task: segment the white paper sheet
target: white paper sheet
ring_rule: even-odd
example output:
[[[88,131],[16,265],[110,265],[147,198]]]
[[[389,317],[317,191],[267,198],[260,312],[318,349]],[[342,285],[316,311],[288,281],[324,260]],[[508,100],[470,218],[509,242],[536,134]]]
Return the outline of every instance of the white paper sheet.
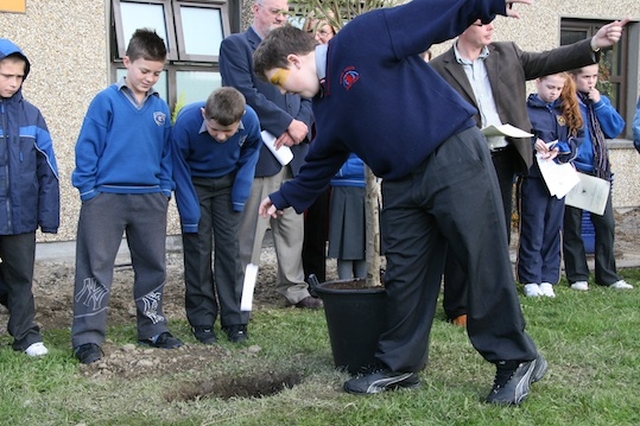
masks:
[[[292,161],[294,157],[292,151],[288,146],[284,145],[277,149],[274,145],[276,137],[272,134],[264,129],[261,133],[263,143],[268,147],[270,151],[280,163],[283,167]]]
[[[606,180],[602,179],[582,173],[578,173],[580,181],[567,195],[565,199],[565,204],[574,207],[584,209],[599,215],[603,215],[610,191],[610,182]]]
[[[241,311],[252,311],[252,304],[255,285],[257,279],[258,269],[258,265],[250,263],[246,267],[243,285],[243,289],[241,299]]]
[[[551,160],[542,159],[539,153],[535,157],[545,183],[551,195],[555,196],[560,199],[566,196],[574,186],[578,184],[580,180],[578,173],[572,165],[568,163],[562,164],[557,164],[555,161]]]
[[[487,126],[481,129],[482,133],[487,137],[499,136],[503,136],[517,138],[524,138],[533,137],[533,134],[527,132],[523,130],[509,124],[503,124],[499,126],[491,125]]]

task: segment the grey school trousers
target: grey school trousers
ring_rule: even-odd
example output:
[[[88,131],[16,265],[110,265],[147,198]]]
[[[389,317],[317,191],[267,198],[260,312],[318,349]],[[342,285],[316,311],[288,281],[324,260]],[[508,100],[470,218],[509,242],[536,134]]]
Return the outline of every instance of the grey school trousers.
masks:
[[[468,335],[474,347],[488,362],[533,360],[536,356],[536,347],[524,330],[525,326],[516,290],[508,249],[503,206],[495,172],[484,138],[477,128],[473,127],[447,139],[418,167],[402,179],[382,182],[383,198],[382,225],[383,249],[387,262],[385,281],[388,296],[387,325],[379,340],[376,359],[395,371],[418,371],[426,365],[430,332],[439,294],[446,250],[448,246],[468,278]]]
[[[88,343],[102,344],[106,334],[108,304],[111,291],[115,260],[124,232],[126,236],[134,271],[133,294],[136,307],[138,339],[147,339],[168,330],[163,310],[163,294],[166,276],[166,222],[168,199],[161,193],[137,194],[123,194],[101,193],[81,205],[76,241],[76,265],[72,333],[72,347]]]

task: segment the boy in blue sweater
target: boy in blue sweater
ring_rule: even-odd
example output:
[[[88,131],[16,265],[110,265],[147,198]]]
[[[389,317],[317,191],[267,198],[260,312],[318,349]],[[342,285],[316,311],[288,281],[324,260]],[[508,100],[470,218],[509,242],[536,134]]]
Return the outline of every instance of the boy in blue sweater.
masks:
[[[569,72],[576,84],[577,98],[585,125],[584,140],[578,149],[576,158],[573,163],[578,171],[612,182],[614,177],[610,166],[606,139],[618,136],[624,128],[625,122],[606,96],[600,94],[596,87],[598,76],[598,64],[593,64]],[[603,215],[589,213],[595,229],[595,267],[594,276],[596,284],[614,289],[625,290],[634,288],[617,274],[614,250],[615,223],[610,192]],[[566,276],[572,290],[588,291],[589,272],[582,235],[582,223],[583,209],[567,206],[564,215],[563,250]]]
[[[312,98],[317,132],[300,174],[261,202],[260,214],[277,218],[278,211],[290,206],[301,213],[325,187],[353,151],[383,180],[382,237],[386,260],[387,324],[379,339],[375,356],[377,363],[367,373],[344,382],[345,391],[368,395],[389,389],[419,386],[418,373],[427,363],[429,336],[438,298],[445,254],[448,244],[469,277],[469,339],[482,356],[498,368],[493,386],[486,400],[490,403],[519,405],[527,396],[532,382],[542,379],[548,365],[526,333],[510,262],[500,191],[486,142],[473,121],[474,109],[419,56],[433,44],[455,37],[478,19],[489,23],[497,14],[514,15],[504,0],[471,0],[460,2],[445,0],[416,0],[400,6],[372,11],[352,20],[326,45],[319,45],[307,34],[290,26],[272,30],[254,54],[255,73],[285,91]]]
[[[100,346],[105,339],[108,303],[112,283],[114,263],[124,232],[126,236],[135,275],[133,291],[137,314],[138,343],[164,349],[178,348],[183,344],[169,333],[162,307],[166,272],[165,244],[167,207],[173,186],[170,147],[170,116],[168,106],[153,88],[163,70],[166,59],[166,48],[163,40],[154,31],[138,28],[131,38],[123,62],[127,69],[126,77],[97,94],[89,107],[75,147],[76,167],[72,175],[72,183],[79,191],[82,202],[77,231],[73,322],[71,334],[75,357],[85,364],[97,361],[102,355]]]
[[[254,110],[246,104],[244,96],[237,90],[231,87],[223,87],[212,93],[206,101],[187,105],[179,113],[172,132],[172,143],[177,206],[181,217],[183,238],[186,297],[185,303],[187,316],[195,337],[205,345],[217,341],[212,327],[220,310],[221,327],[231,342],[241,342],[247,339],[248,312],[241,312],[240,304],[242,288],[237,231],[245,201],[249,195],[261,146],[260,123]],[[214,262],[212,266],[212,235],[215,241]]]
[[[23,351],[30,356],[41,356],[49,352],[42,342],[39,328],[34,322],[35,306],[32,288],[36,241],[35,234],[38,227],[45,233],[56,233],[59,225],[59,178],[51,138],[44,119],[39,110],[23,98],[22,85],[30,70],[30,62],[20,49],[8,39],[0,39],[0,181],[0,199],[2,203],[0,210],[0,302],[9,309],[8,333],[14,338],[12,346],[15,351]]]

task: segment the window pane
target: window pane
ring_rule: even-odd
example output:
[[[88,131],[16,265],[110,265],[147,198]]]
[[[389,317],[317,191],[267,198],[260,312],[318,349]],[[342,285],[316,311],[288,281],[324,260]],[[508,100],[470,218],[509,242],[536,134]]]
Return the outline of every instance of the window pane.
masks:
[[[217,56],[219,51],[220,44],[223,38],[222,18],[220,9],[204,8],[181,6],[180,11],[184,36],[185,50],[188,55],[198,55]]]
[[[182,103],[186,104],[199,101],[205,101],[212,91],[222,86],[220,73],[215,72],[193,71],[179,71],[176,73],[177,87],[177,95],[178,103]]]
[[[166,70],[162,72],[158,81],[154,86],[155,90],[159,93],[160,97],[168,103],[168,93],[167,74]],[[126,76],[127,70],[125,69],[118,69],[116,73],[117,81],[119,81]]]
[[[165,45],[169,48],[167,36],[166,24],[165,19],[164,6],[160,4],[146,4],[121,2],[121,8],[123,28],[123,33],[126,46],[137,28],[147,28],[154,29],[159,36],[165,41]]]
[[[574,43],[583,40],[587,38],[589,34],[586,30],[573,30],[561,29],[561,38],[560,45],[566,45]]]

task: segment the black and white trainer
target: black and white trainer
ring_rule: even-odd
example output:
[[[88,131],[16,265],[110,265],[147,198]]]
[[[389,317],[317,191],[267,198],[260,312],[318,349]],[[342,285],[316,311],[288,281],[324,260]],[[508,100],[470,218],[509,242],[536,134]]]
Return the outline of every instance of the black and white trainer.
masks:
[[[548,366],[547,361],[539,354],[536,359],[524,362],[507,362],[497,363],[497,371],[492,389],[486,399],[487,403],[506,405],[520,405],[528,396],[531,384],[542,379],[547,370]]]
[[[393,390],[401,388],[414,388],[419,386],[420,382],[418,376],[415,372],[395,372],[384,368],[375,370],[372,372],[349,380],[344,383],[343,388],[348,393],[365,395],[379,393],[388,390]]]

